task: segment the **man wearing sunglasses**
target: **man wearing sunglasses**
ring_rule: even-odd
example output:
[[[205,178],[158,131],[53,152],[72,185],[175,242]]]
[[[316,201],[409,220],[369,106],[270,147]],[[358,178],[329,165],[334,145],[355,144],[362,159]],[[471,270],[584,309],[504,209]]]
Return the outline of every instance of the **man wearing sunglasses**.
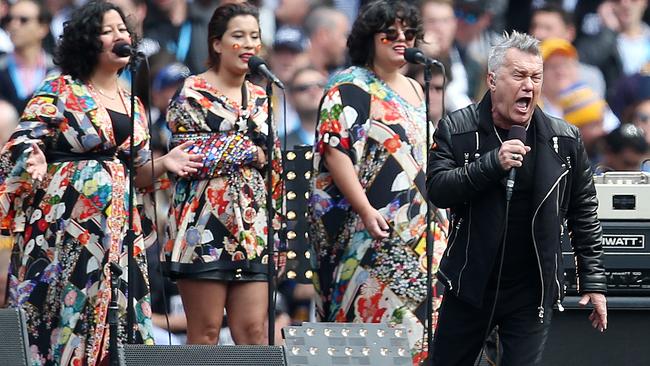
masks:
[[[35,0],[19,0],[10,6],[6,21],[6,27],[14,46],[14,51],[0,57],[0,98],[9,101],[21,114],[34,89],[42,82],[46,75],[54,69],[52,58],[43,48],[43,40],[49,35],[49,25],[51,17],[43,3]]]
[[[309,66],[297,70],[292,77],[289,83],[288,97],[288,101],[298,114],[300,125],[293,131],[287,135],[286,142],[287,149],[290,150],[296,145],[313,145],[315,136],[315,131],[318,115],[319,102],[322,97],[327,79],[325,75],[313,67]]]

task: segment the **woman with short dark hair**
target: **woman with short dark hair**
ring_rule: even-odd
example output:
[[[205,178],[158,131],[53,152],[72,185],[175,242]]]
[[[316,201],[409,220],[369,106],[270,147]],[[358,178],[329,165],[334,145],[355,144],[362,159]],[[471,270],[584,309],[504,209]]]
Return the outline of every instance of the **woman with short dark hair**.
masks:
[[[353,66],[335,75],[329,83],[321,103],[313,162],[313,176],[310,205],[310,239],[318,256],[315,285],[320,296],[317,306],[320,320],[330,322],[381,322],[404,326],[407,330],[415,365],[426,357],[424,329],[424,312],[427,294],[425,261],[426,197],[426,119],[422,88],[413,80],[401,74],[405,50],[422,38],[421,22],[417,9],[404,1],[379,0],[366,5],[355,22],[348,40],[348,47]],[[444,246],[446,220],[440,217],[435,231],[436,247]]]
[[[119,43],[134,44],[134,39],[119,8],[105,1],[90,1],[74,12],[65,26],[56,58],[63,73],[46,79],[36,91],[26,108],[15,131],[0,155],[2,185],[0,189],[0,229],[14,242],[10,272],[9,305],[25,310],[32,362],[36,365],[98,365],[107,360],[109,332],[107,321],[108,306],[111,296],[111,261],[127,267],[127,244],[125,240],[129,219],[129,199],[136,200],[128,185],[128,162],[132,159],[137,174],[135,183],[139,187],[149,186],[154,178],[168,171],[182,176],[197,171],[199,159],[183,151],[187,144],[158,159],[152,172],[145,112],[140,101],[131,111],[128,93],[118,85],[118,73],[129,63],[129,57],[120,57],[111,51]],[[134,234],[134,254],[136,283],[128,284],[124,275],[119,290],[120,340],[126,339],[126,287],[133,291],[136,341],[152,345],[149,295],[144,242],[138,213],[133,211]],[[130,113],[135,115],[133,156],[130,156]]]
[[[168,270],[171,277],[177,281],[188,322],[188,344],[217,344],[225,307],[228,317],[228,325],[236,344],[266,344],[267,298],[267,284],[266,265],[269,255],[273,255],[274,243],[267,243],[267,215],[278,210],[282,200],[280,178],[281,171],[279,142],[276,138],[272,161],[266,161],[271,152],[266,151],[268,100],[264,90],[246,80],[249,59],[261,50],[261,42],[257,8],[245,3],[224,5],[216,9],[208,26],[209,70],[189,77],[171,101],[167,115],[173,143],[193,141],[195,151],[205,155],[204,166],[200,173],[176,181],[169,222],[169,241],[166,247]],[[272,164],[273,210],[266,206],[266,164]],[[275,230],[279,229],[278,217],[274,216]]]

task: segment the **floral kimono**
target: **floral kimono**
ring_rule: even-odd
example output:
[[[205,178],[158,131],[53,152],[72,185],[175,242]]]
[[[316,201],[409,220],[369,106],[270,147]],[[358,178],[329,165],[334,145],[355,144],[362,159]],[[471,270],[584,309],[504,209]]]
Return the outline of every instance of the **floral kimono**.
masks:
[[[424,103],[415,107],[402,98],[372,72],[364,68],[352,67],[334,76],[331,80],[321,103],[313,163],[314,172],[312,181],[310,207],[310,238],[317,254],[314,283],[320,296],[317,307],[320,320],[331,322],[382,322],[406,327],[415,365],[426,356],[425,315],[427,290],[426,281],[426,246],[425,233],[426,209],[425,158],[428,150],[426,144],[426,123]],[[383,240],[373,240],[359,216],[337,188],[324,164],[323,156],[325,145],[338,150],[349,156],[371,205],[381,213],[390,226],[390,236]],[[447,220],[444,211],[434,211],[435,270],[446,245]],[[436,294],[435,305],[440,300]]]
[[[27,329],[33,365],[98,365],[108,354],[109,332],[107,312],[111,295],[109,262],[118,262],[124,270],[119,291],[120,320],[124,325],[126,317],[127,245],[124,240],[128,225],[128,202],[131,197],[128,186],[128,170],[124,161],[129,159],[129,139],[118,145],[108,110],[104,108],[86,85],[68,76],[53,76],[45,80],[29,102],[12,137],[2,152],[3,171],[0,189],[0,223],[4,234],[11,236],[14,242],[9,278],[9,306],[22,308],[27,316]],[[133,220],[135,228],[134,258],[137,264],[135,282],[131,287],[134,292],[136,340],[152,345],[151,321],[147,269],[138,213]],[[147,129],[142,104],[136,104],[136,113],[134,166],[143,166],[150,158]],[[32,142],[38,144],[48,160],[46,178],[40,182],[33,180],[24,168]],[[119,340],[124,341],[126,336],[122,325]]]
[[[201,151],[211,163],[204,164],[221,164],[225,161],[232,162],[230,170],[200,178],[178,179],[175,186],[168,226],[169,239],[165,249],[168,271],[172,278],[197,278],[225,281],[265,281],[268,250],[267,234],[266,169],[257,169],[250,164],[250,150],[217,143],[210,151]],[[242,88],[242,105],[228,98],[199,76],[190,76],[173,99],[168,109],[167,120],[173,135],[172,140],[186,134],[200,135],[209,139],[235,136],[240,142],[246,141],[249,147],[255,146],[266,147],[268,105],[266,95],[263,89],[247,81]],[[281,155],[279,141],[276,135],[272,165],[272,200],[275,211],[279,214],[282,202],[281,165]],[[273,228],[279,231],[280,225],[279,216],[274,215]]]

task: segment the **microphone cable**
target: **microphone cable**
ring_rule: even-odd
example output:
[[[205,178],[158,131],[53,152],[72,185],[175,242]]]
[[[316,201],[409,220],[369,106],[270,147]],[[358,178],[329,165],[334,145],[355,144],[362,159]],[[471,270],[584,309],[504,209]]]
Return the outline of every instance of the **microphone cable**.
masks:
[[[481,358],[485,352],[485,346],[490,335],[492,329],[495,329],[491,325],[494,318],[496,308],[499,296],[502,272],[505,253],[509,219],[510,199],[506,199],[506,204],[503,237],[501,245],[501,254],[499,259],[499,263],[497,275],[497,282],[494,300],[492,304],[486,330],[483,339],[481,350],[477,359],[474,366],[478,366]],[[497,341],[497,354],[499,345]]]

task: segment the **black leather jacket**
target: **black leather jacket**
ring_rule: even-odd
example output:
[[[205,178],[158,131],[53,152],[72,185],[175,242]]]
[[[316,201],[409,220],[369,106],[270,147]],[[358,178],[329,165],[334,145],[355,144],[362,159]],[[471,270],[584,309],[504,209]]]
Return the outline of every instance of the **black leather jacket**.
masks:
[[[491,115],[491,99],[488,92],[481,102],[454,112],[440,121],[435,134],[435,146],[431,153],[428,169],[428,190],[431,201],[438,207],[451,209],[451,228],[447,246],[437,276],[457,297],[480,308],[491,272],[496,261],[504,227],[505,205],[505,186],[503,181],[507,174],[498,161],[499,146]],[[535,182],[532,198],[534,211],[531,226],[538,267],[530,270],[539,272],[541,280],[539,312],[540,319],[555,300],[561,302],[564,292],[561,241],[570,240],[575,253],[580,292],[606,293],[606,281],[602,258],[602,229],[597,217],[597,199],[590,165],[577,128],[559,119],[550,117],[538,108],[534,111],[532,125],[535,129],[536,143]]]

